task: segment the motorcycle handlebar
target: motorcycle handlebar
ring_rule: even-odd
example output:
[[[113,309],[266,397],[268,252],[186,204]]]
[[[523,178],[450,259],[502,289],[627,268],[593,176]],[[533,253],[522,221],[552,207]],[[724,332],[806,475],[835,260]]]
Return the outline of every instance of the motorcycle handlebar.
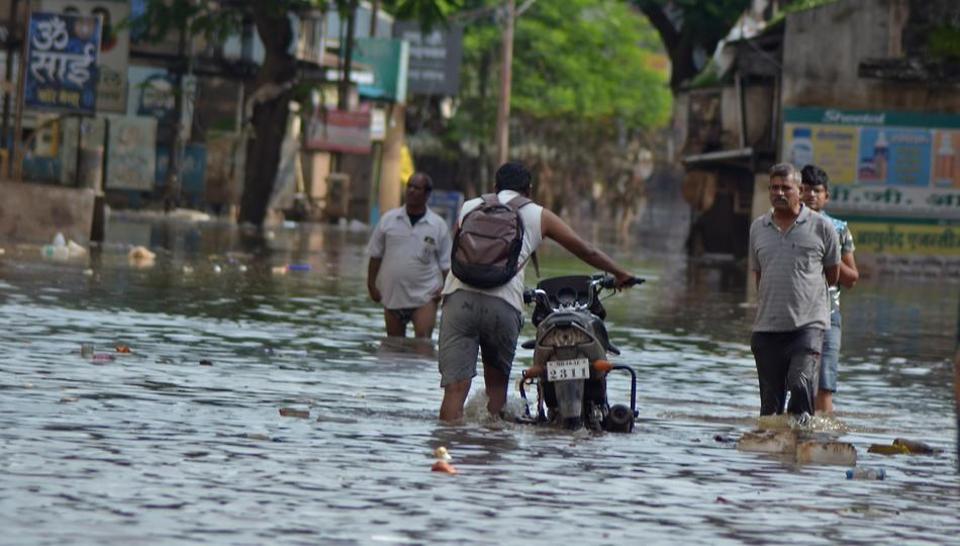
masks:
[[[616,283],[616,278],[611,275],[602,275],[599,279],[599,284],[602,288],[609,289],[617,288]],[[644,283],[645,279],[638,277],[632,277],[619,288],[629,288]]]
[[[611,275],[605,274],[597,274],[592,277],[594,283],[604,289],[616,289],[616,278]],[[537,289],[527,288],[522,292],[523,304],[530,304],[536,301],[537,297]],[[620,287],[622,288],[629,288],[644,283],[645,279],[638,277],[633,277]]]

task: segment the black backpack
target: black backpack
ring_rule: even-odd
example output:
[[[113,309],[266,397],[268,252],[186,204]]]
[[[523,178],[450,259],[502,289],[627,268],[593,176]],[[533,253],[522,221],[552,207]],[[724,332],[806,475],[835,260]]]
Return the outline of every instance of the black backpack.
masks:
[[[501,203],[496,194],[484,194],[480,205],[466,214],[454,239],[452,247],[451,268],[454,275],[463,282],[474,287],[485,289],[504,285],[518,273],[520,267],[519,258],[523,243],[524,225],[519,212],[520,208],[532,202],[523,196],[516,196],[508,204]]]

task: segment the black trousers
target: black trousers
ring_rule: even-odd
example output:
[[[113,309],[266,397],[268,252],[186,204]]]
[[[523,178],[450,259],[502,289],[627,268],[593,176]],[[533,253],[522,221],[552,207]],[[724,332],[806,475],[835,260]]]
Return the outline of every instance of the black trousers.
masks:
[[[799,330],[784,332],[754,332],[751,338],[751,347],[755,360],[758,374],[761,403],[760,415],[783,414],[786,401],[786,393],[790,391],[790,399],[787,411],[792,414],[815,414],[814,401],[818,386],[819,363],[823,342],[824,331],[818,328],[804,328]]]

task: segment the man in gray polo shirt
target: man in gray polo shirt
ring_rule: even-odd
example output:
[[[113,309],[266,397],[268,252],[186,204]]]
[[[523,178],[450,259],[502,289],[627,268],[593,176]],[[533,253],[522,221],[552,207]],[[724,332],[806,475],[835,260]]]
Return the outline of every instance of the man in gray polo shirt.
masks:
[[[840,257],[838,236],[831,222],[801,203],[800,172],[792,164],[782,163],[773,166],[769,173],[769,196],[773,209],[755,220],[750,229],[750,252],[758,290],[758,308],[751,339],[759,380],[762,416],[783,413],[786,402],[786,392],[790,392],[788,412],[795,415],[815,414],[814,401],[818,386],[819,359],[823,344],[824,331],[830,327],[830,305],[827,288],[838,283]]]

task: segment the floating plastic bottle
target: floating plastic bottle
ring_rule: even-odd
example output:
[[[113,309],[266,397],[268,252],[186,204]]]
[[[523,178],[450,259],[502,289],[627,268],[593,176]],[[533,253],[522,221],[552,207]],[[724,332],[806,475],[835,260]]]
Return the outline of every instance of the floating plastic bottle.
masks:
[[[850,480],[884,480],[886,475],[885,469],[881,468],[863,467],[856,467],[846,471],[846,477]]]

